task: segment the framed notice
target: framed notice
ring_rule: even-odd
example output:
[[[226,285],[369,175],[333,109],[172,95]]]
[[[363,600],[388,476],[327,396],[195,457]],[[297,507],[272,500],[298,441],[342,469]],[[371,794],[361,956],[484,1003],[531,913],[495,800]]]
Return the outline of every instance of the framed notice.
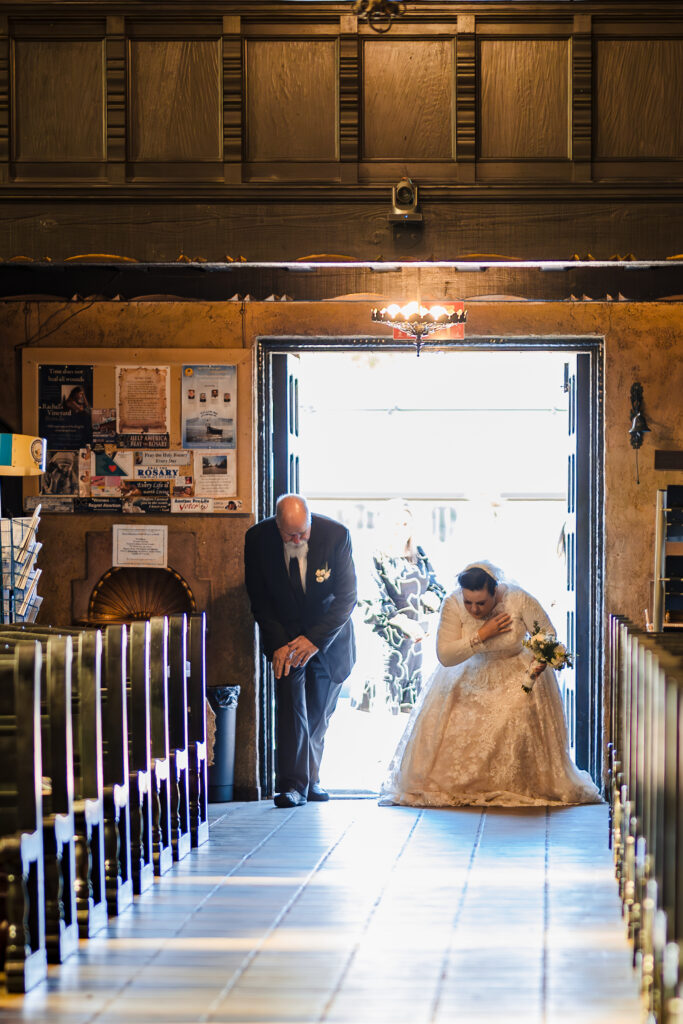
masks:
[[[141,526],[113,525],[113,544],[112,565],[117,566],[131,566],[161,568],[167,568],[168,527],[159,525]]]

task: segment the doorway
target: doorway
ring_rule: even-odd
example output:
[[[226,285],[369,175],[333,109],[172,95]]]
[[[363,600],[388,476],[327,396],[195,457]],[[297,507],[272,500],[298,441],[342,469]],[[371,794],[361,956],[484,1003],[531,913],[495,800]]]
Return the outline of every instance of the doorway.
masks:
[[[313,510],[343,520],[352,532],[361,600],[370,594],[369,568],[388,497],[409,501],[419,536],[448,592],[459,569],[471,558],[489,557],[542,601],[561,635],[578,655],[575,670],[560,677],[575,762],[600,780],[602,760],[600,616],[601,600],[601,385],[602,345],[597,339],[473,339],[425,351],[416,363],[414,347],[372,339],[286,339],[262,339],[259,348],[261,423],[260,516],[271,515],[276,495],[286,490],[305,492]],[[368,726],[359,713],[365,677],[376,683],[374,697],[382,702],[382,648],[363,619],[362,601],[354,619],[361,655],[329,729],[326,759],[338,748],[342,762],[348,739],[335,735],[345,719],[356,749]],[[261,746],[265,792],[272,789],[272,682],[264,665]],[[375,716],[382,729],[373,742],[380,762],[386,760],[406,720]],[[346,787],[336,771],[330,788],[373,791],[379,782],[371,761],[366,763],[367,785],[357,774],[363,758],[354,754],[355,769]],[[424,658],[425,679],[435,658],[432,646]]]

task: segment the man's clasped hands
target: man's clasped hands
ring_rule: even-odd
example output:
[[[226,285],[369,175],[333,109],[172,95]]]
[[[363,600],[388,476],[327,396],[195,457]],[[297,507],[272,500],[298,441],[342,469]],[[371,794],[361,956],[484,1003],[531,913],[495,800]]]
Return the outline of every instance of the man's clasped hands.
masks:
[[[274,651],[272,662],[275,678],[279,679],[289,674],[291,668],[303,667],[319,650],[307,637],[300,635]]]

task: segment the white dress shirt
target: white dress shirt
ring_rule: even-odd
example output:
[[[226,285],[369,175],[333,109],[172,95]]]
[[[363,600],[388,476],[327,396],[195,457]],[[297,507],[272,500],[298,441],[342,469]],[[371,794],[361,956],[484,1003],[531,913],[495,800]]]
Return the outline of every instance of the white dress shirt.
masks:
[[[289,563],[291,557],[296,557],[299,561],[299,567],[303,591],[306,592],[306,583],[307,561],[308,545],[308,541],[303,541],[297,545],[291,542],[283,542],[285,561],[288,574],[289,572]]]

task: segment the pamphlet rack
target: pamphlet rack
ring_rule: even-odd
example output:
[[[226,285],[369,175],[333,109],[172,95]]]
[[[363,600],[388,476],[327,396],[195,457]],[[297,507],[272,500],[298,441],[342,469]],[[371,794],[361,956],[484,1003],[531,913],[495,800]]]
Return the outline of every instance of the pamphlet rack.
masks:
[[[36,567],[36,560],[42,545],[37,540],[37,532],[40,516],[40,506],[38,506],[31,517],[0,518],[0,585],[2,592],[2,600],[0,604],[0,623],[34,622],[43,599],[37,593],[37,586],[42,571]]]

